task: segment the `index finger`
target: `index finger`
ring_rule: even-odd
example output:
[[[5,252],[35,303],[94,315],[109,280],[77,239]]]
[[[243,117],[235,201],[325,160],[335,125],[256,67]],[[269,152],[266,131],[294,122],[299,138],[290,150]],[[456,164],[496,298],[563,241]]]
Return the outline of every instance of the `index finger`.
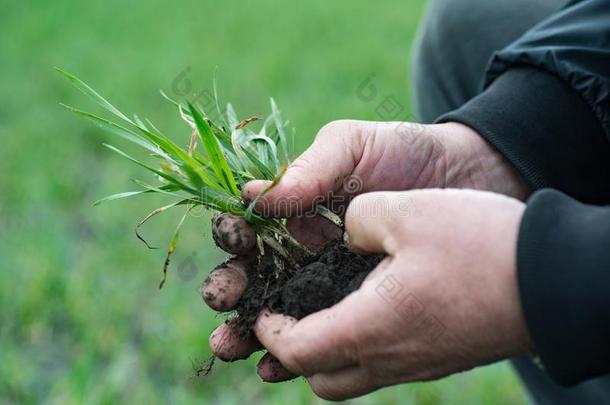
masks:
[[[363,121],[349,120],[333,121],[321,129],[312,145],[287,168],[279,183],[257,201],[256,210],[265,216],[286,217],[301,215],[322,199],[329,192],[340,190],[345,177],[351,174],[356,166],[361,155],[362,140],[373,124]],[[247,201],[253,200],[271,185],[271,181],[255,180],[246,184],[243,191],[243,198]]]

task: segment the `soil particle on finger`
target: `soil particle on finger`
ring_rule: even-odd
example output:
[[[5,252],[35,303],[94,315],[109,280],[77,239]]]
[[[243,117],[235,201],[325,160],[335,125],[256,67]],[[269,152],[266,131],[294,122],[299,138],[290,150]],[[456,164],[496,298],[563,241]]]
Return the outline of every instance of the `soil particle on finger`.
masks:
[[[256,242],[256,235],[254,229],[246,222],[244,218],[230,214],[216,214],[212,219],[212,233],[213,239],[217,246],[230,253],[237,254],[243,254],[253,248]]]

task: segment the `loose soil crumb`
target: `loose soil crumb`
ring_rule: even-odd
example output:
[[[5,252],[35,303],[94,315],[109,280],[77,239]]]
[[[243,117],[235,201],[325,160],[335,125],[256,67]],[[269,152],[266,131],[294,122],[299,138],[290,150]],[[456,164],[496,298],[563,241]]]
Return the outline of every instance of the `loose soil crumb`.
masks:
[[[250,332],[259,313],[264,307],[269,307],[272,311],[289,315],[299,319],[333,305],[352,292],[359,288],[365,278],[381,260],[383,255],[361,256],[350,252],[341,241],[331,241],[315,256],[295,270],[288,268],[279,273],[271,255],[257,258],[247,267],[248,279],[248,286],[237,306],[236,311],[239,316],[235,326],[240,334],[246,335]]]

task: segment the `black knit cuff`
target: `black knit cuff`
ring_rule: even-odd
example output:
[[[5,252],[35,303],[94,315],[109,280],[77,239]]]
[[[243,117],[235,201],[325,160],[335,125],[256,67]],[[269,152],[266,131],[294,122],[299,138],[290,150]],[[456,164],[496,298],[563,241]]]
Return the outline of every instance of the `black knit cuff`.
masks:
[[[541,190],[531,197],[521,223],[518,244],[518,276],[521,301],[526,321],[535,345],[536,351],[550,376],[562,385],[571,385],[590,378],[610,372],[610,254],[610,208],[593,207],[579,203],[563,194],[552,190]]]
[[[520,67],[509,70],[500,76],[482,93],[457,110],[441,116],[436,122],[456,121],[470,126],[503,154],[521,174],[532,189],[551,187],[565,192],[585,202],[601,202],[610,198],[610,162],[607,158],[610,154],[610,148],[603,131],[591,109],[572,88],[550,73],[532,67]]]

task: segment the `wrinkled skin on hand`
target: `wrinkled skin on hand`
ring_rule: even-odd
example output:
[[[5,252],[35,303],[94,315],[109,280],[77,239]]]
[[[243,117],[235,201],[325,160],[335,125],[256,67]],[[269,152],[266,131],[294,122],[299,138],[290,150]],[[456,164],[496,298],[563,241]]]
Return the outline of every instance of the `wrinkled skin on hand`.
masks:
[[[426,126],[406,123],[386,123],[355,121],[335,121],[322,128],[311,147],[292,163],[277,186],[257,202],[257,210],[265,215],[290,218],[287,227],[298,240],[314,249],[320,248],[326,241],[341,236],[340,231],[325,219],[301,215],[317,203],[323,203],[343,217],[350,201],[356,196],[377,191],[398,191],[425,188],[470,188],[495,191],[523,199],[527,196],[527,188],[508,163],[472,130],[464,125],[453,123]],[[221,266],[212,273],[202,288],[203,299],[214,309],[225,311],[231,310],[245,289],[246,276],[243,265],[243,258],[238,258],[229,266]],[[257,338],[241,339],[234,334],[229,323],[220,325],[210,336],[210,347],[219,358],[230,361],[244,358],[263,347]],[[275,357],[274,349],[260,360],[257,370],[262,379],[270,382],[281,381],[305,374],[301,368],[286,364],[284,359]],[[269,183],[265,181],[252,181],[242,190],[245,201],[254,199]],[[381,319],[391,323],[392,314],[387,312]],[[355,300],[350,296],[337,305]],[[319,313],[304,318],[301,323],[312,317],[319,317]],[[378,218],[368,218],[372,224]],[[344,335],[352,334],[349,329]],[[283,319],[288,324],[294,322]],[[311,385],[317,393],[316,385]],[[389,379],[386,385],[394,382]]]
[[[492,193],[466,190],[416,190],[418,191],[372,193],[361,195],[352,201],[346,215],[346,229],[351,250],[360,253],[384,253],[388,256],[367,278],[360,288],[335,305],[299,320],[266,310],[259,315],[254,329],[259,342],[291,373],[305,377],[316,394],[325,399],[341,400],[365,394],[378,388],[399,383],[434,379],[531,351],[532,345],[523,316],[518,293],[515,258],[518,229],[524,207],[518,200]],[[407,201],[406,209],[387,210]]]

